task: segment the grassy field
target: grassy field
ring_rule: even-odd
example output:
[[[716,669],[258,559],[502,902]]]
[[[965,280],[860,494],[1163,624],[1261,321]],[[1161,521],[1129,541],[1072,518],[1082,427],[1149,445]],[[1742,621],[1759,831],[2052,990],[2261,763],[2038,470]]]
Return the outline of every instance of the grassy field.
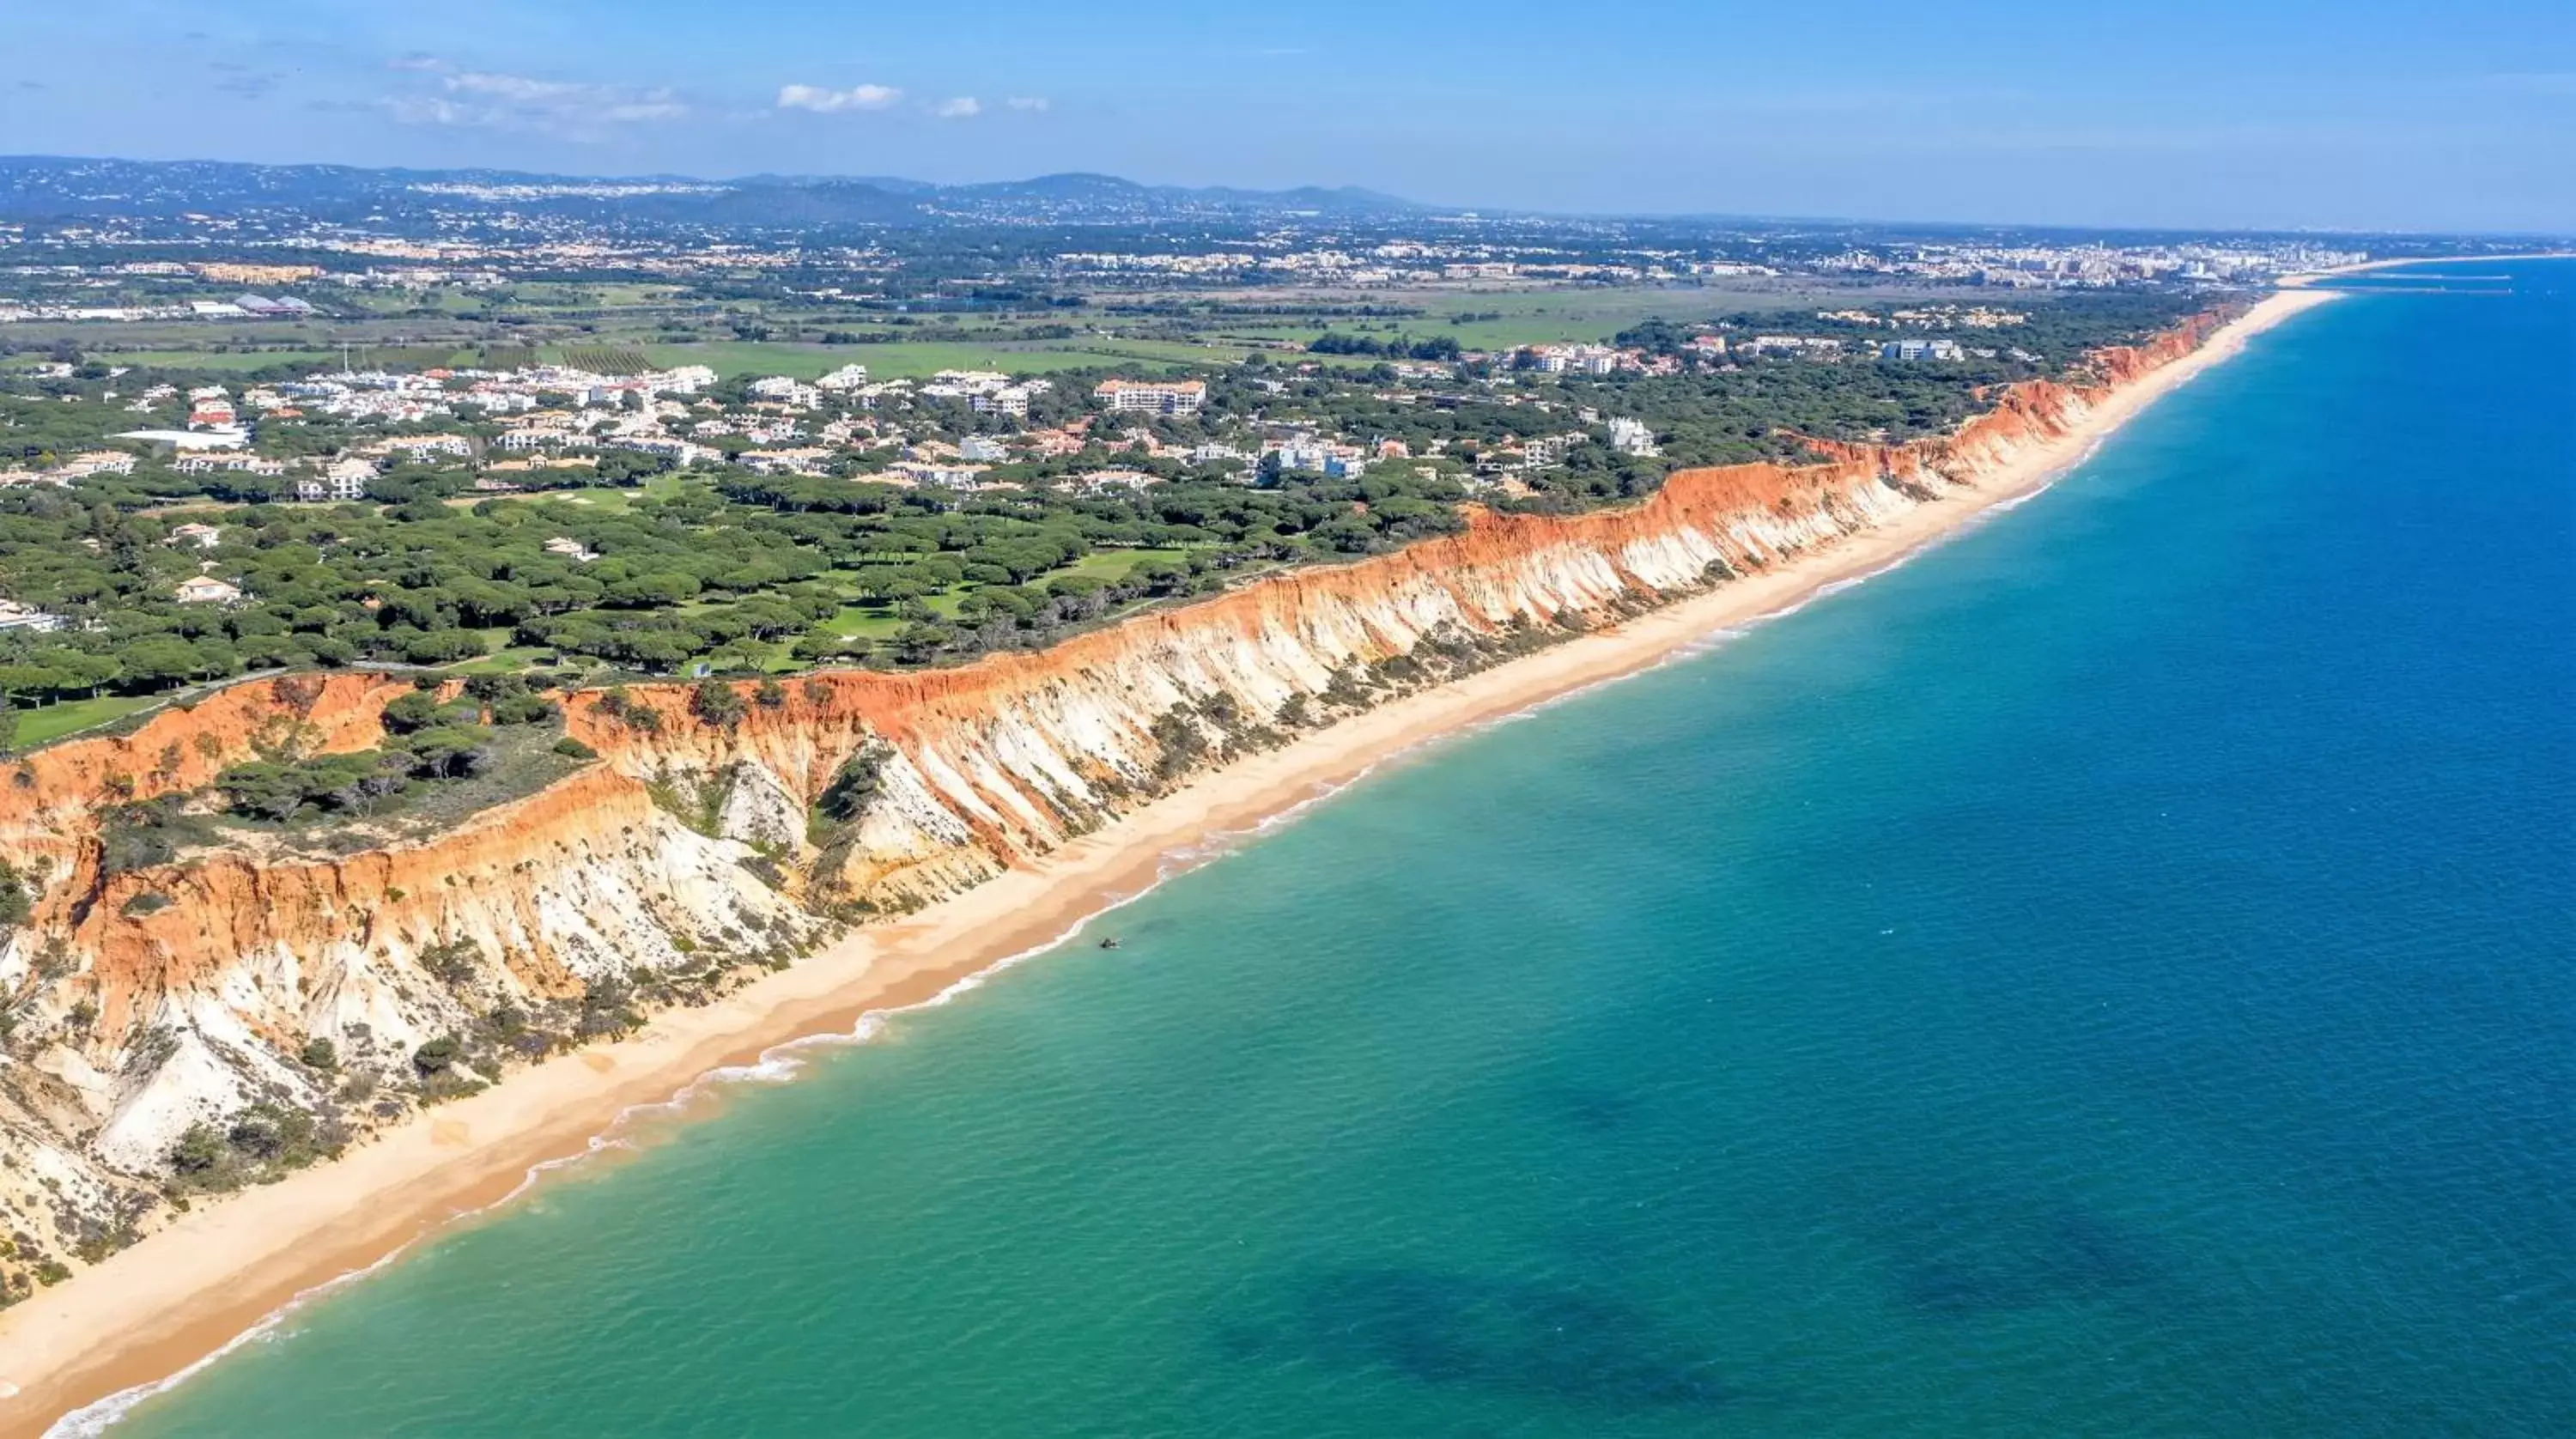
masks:
[[[73,701],[19,711],[15,743],[17,748],[24,749],[115,720],[159,702],[156,697],[105,696],[92,699]]]
[[[1396,292],[1364,296],[1369,305],[1417,305],[1424,313],[1402,319],[1216,322],[1196,339],[1017,340],[1011,323],[970,317],[965,338],[840,345],[719,339],[685,342],[656,339],[648,312],[666,288],[631,284],[521,288],[511,298],[530,312],[577,299],[634,311],[635,324],[602,325],[597,336],[561,339],[533,351],[513,347],[443,346],[435,340],[410,346],[358,346],[357,361],[415,368],[550,360],[610,372],[630,372],[644,365],[705,364],[725,376],[776,374],[810,379],[849,363],[865,364],[875,377],[919,379],[945,369],[991,369],[1033,375],[1072,368],[1139,364],[1228,365],[1241,362],[1259,340],[1307,343],[1329,330],[1381,338],[1400,333],[1419,338],[1448,335],[1468,349],[1496,349],[1552,341],[1603,341],[1648,317],[1690,322],[1732,311],[1803,307],[1834,298],[1813,288],[1749,282],[1739,285]],[[227,353],[171,346],[112,355],[116,361],[239,371],[282,363],[330,364],[339,353],[313,345],[309,328],[303,347]],[[873,336],[906,333],[874,317],[831,322]],[[235,329],[207,341],[238,343],[249,337]],[[1335,357],[1346,364],[1370,364],[1361,357]]]
[[[1204,341],[1185,341],[1156,339],[1102,338],[1088,341],[1094,352],[1120,358],[1179,364],[1219,365],[1240,363],[1252,351],[1249,347],[1212,336]]]
[[[450,289],[353,291],[332,297],[336,308],[353,309],[377,315],[411,317],[426,309],[452,314],[481,308],[488,302],[486,296],[470,291]]]
[[[1851,297],[1806,287],[1745,285],[1677,285],[1472,292],[1401,292],[1371,297],[1371,303],[1420,307],[1421,315],[1397,319],[1364,316],[1330,322],[1221,324],[1208,335],[1211,342],[1254,339],[1311,341],[1327,330],[1382,339],[1401,333],[1418,339],[1449,336],[1469,350],[1496,350],[1549,342],[1603,342],[1646,319],[1661,318],[1687,324],[1732,312],[1791,309],[1848,302]]]
[[[1205,343],[1154,339],[1105,339],[1092,342],[1097,353],[1146,364],[1231,365],[1240,363],[1254,353],[1262,353],[1274,363],[1316,363],[1345,368],[1368,368],[1380,362],[1374,357],[1306,354],[1298,351],[1254,347],[1212,336]],[[1277,338],[1292,339],[1302,344],[1323,332],[1282,331]]]
[[[96,358],[111,365],[194,369],[235,372],[256,370],[282,364],[315,365],[326,363],[337,364],[340,355],[313,350],[237,352],[174,350],[102,352]]]
[[[948,369],[987,369],[1017,374],[1039,374],[1068,369],[1119,364],[1119,356],[1033,344],[987,346],[941,342],[904,342],[841,346],[734,341],[649,346],[654,363],[665,367],[701,363],[728,377],[744,374],[790,376],[809,380],[851,363],[866,365],[873,379],[924,378]]]
[[[300,349],[237,351],[162,349],[139,351],[102,351],[95,357],[109,364],[237,372],[289,365],[338,371],[345,353],[338,350]],[[446,367],[508,368],[536,362],[537,352],[529,348],[433,345],[360,345],[351,346],[344,357],[359,369],[380,368],[411,370]]]

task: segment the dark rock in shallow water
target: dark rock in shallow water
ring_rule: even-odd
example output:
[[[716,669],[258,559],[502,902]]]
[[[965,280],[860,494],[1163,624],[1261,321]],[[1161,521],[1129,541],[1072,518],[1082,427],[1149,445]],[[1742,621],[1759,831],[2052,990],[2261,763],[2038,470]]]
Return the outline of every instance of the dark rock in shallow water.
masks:
[[[1911,1223],[1891,1227],[1882,1240],[1896,1276],[1896,1293],[1907,1309],[1942,1318],[1970,1318],[2057,1303],[2097,1300],[2152,1284],[2160,1271],[2145,1246],[2098,1214],[2025,1196],[1955,1193],[1916,1212]]]
[[[1576,1085],[1560,1085],[1547,1088],[1538,1098],[1538,1104],[1548,1115],[1569,1128],[1592,1134],[1608,1134],[1628,1127],[1640,1108],[1640,1102],[1633,1096],[1601,1087]]]
[[[1728,1406],[1742,1393],[1721,1381],[1711,1360],[1692,1354],[1643,1311],[1577,1289],[1407,1268],[1336,1269],[1294,1279],[1274,1300],[1278,1312],[1222,1325],[1217,1340],[1230,1357],[1249,1362],[1294,1362],[1347,1371],[1381,1370],[1426,1384],[1519,1393],[1579,1405],[1612,1408]]]

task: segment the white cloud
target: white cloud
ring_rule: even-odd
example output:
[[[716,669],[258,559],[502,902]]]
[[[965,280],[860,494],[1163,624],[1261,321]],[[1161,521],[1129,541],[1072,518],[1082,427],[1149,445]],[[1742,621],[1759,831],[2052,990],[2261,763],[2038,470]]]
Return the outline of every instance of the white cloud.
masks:
[[[971,118],[982,114],[982,105],[973,96],[951,98],[941,102],[934,108],[933,112],[938,118],[949,119]]]
[[[614,123],[635,123],[679,119],[690,113],[686,105],[670,97],[666,91],[654,92],[659,98],[650,97],[610,105],[599,112],[600,117]]]
[[[620,126],[676,120],[690,114],[690,108],[672,89],[550,79],[497,72],[465,70],[434,56],[413,55],[392,62],[392,69],[436,77],[435,89],[390,95],[377,102],[398,123],[527,132],[584,142],[605,140]]]
[[[489,72],[457,72],[446,76],[442,84],[451,92],[487,96],[519,103],[553,102],[573,98],[593,88],[573,82],[549,81],[531,77]]]
[[[1006,101],[1007,107],[1015,111],[1030,112],[1045,112],[1051,108],[1051,102],[1045,97],[1013,97]]]
[[[775,104],[782,109],[798,109],[821,113],[834,113],[853,110],[873,111],[887,108],[900,99],[902,92],[896,88],[875,84],[862,84],[843,90],[804,84],[787,84],[779,90]]]

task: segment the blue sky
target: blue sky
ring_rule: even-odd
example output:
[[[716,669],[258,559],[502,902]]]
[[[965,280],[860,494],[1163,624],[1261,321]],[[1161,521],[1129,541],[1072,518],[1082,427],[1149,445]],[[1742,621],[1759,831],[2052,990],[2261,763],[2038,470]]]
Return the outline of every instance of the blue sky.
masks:
[[[591,173],[851,173],[978,181],[1081,168],[1191,185],[1358,184],[1430,201],[1571,211],[1690,212],[2100,224],[2576,231],[2576,4],[2480,0],[2443,4],[1926,0],[1822,5],[1535,0],[1299,0],[1253,6],[1130,0],[1116,6],[1013,0],[954,5],[652,0],[443,0],[419,6],[339,0],[0,0],[13,63],[0,76],[0,152],[516,168]]]

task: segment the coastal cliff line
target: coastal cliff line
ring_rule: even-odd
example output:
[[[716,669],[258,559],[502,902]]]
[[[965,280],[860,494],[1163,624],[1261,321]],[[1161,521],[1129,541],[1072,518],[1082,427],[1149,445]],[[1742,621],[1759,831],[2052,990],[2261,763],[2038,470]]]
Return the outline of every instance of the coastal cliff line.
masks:
[[[127,735],[67,742],[24,755],[0,778],[0,852],[26,897],[25,918],[0,936],[0,1298],[19,1299],[130,1243],[188,1200],[189,1144],[220,1133],[241,1153],[329,1154],[426,1105],[504,1078],[508,1066],[634,1026],[656,1006],[701,1002],[804,955],[850,927],[911,912],[1048,853],[1206,772],[1422,689],[1831,547],[1979,484],[2073,432],[2109,398],[2202,347],[2226,317],[2209,313],[2140,346],[2099,352],[2082,382],[2025,381],[1949,436],[1901,445],[1812,445],[1820,462],[1684,470],[1637,506],[1568,517],[1476,513],[1466,531],[1345,565],[1292,570],[1061,641],[943,671],[825,673],[734,687],[741,704],[710,718],[688,684],[648,684],[568,696],[565,728],[594,758],[566,779],[427,835],[325,853],[252,837],[140,850],[118,831],[138,804],[176,807],[289,731],[308,753],[364,750],[383,739],[385,705],[415,689],[410,679],[348,672],[250,681],[156,716]]]

